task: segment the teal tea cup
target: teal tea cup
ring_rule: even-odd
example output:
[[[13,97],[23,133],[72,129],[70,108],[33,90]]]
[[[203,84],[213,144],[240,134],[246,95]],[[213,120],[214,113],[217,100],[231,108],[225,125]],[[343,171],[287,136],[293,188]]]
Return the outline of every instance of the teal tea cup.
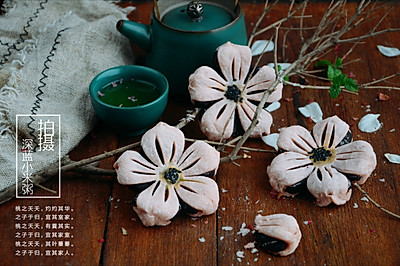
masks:
[[[166,107],[168,99],[169,85],[165,76],[158,71],[148,67],[135,65],[125,65],[108,69],[102,72],[95,77],[90,84],[89,91],[92,105],[98,117],[109,127],[121,135],[128,136],[136,136],[140,135],[157,122],[163,113]]]

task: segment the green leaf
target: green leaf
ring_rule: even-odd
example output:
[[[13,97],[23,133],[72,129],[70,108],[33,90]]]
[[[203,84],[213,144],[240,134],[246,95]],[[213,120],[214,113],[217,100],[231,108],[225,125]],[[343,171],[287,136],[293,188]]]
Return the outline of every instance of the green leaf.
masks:
[[[334,78],[334,74],[335,70],[333,66],[331,65],[329,65],[327,71],[327,75],[328,79],[332,80]]]
[[[285,81],[289,81],[289,76],[285,76],[284,79]]]
[[[332,81],[334,84],[338,84],[340,86],[344,85],[346,80],[347,79],[345,75],[340,72],[340,74],[337,74],[332,80]]]
[[[282,68],[278,63],[277,68],[279,73],[282,69]]]
[[[345,88],[351,91],[357,92],[358,90],[358,86],[355,80],[351,78],[345,78],[343,86],[344,84]]]
[[[342,68],[342,60],[339,56],[339,59],[338,57],[335,63],[335,66],[338,68]]]
[[[321,60],[317,62],[315,66],[318,67],[323,67],[332,66],[331,62],[327,60]]]
[[[334,74],[333,78],[340,76],[344,76],[345,78],[345,76],[342,72],[342,71],[338,69],[334,69]]]
[[[341,89],[339,84],[335,83],[333,83],[329,90],[329,94],[332,99],[333,97],[333,99],[338,97],[340,93]]]

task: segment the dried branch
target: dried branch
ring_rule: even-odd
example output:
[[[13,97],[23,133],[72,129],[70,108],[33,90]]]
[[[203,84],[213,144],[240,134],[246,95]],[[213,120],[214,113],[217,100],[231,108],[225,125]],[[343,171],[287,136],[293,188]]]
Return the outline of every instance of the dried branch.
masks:
[[[50,177],[55,175],[59,173],[59,171],[64,172],[70,171],[79,172],[87,174],[104,175],[115,175],[113,170],[101,169],[89,164],[95,163],[108,158],[115,156],[128,150],[134,149],[140,147],[141,143],[139,141],[111,151],[75,162],[73,162],[67,157],[63,159],[64,164],[59,170],[58,166],[53,166],[38,172],[33,175],[36,178],[41,177],[43,181],[44,177]],[[179,124],[177,124],[176,128],[182,128],[190,122],[193,121],[199,112],[199,109],[196,109],[190,113],[188,113],[186,117],[180,120]]]
[[[268,150],[256,148],[244,147],[240,147],[240,149],[247,151],[251,151],[267,153],[276,153],[276,151],[274,150]],[[219,145],[223,147],[229,147],[234,148],[236,145],[231,144],[227,143],[222,143],[213,141],[205,140],[201,140],[209,144],[214,145]],[[185,138],[185,140],[189,142],[192,142],[199,141],[195,139]]]
[[[360,187],[361,186],[356,183],[354,183],[355,187],[370,201],[379,209],[384,212],[390,215],[399,219],[400,219],[400,215],[394,213],[382,207],[369,196],[367,192]]]
[[[350,32],[364,22],[370,19],[375,10],[382,7],[371,6],[371,1],[362,0],[358,5],[353,15],[349,17],[346,8],[345,10],[346,1],[332,1],[321,19],[312,36],[304,41],[297,58],[287,69],[277,76],[277,79],[265,93],[256,110],[251,124],[228,157],[232,160],[236,157],[241,147],[248,138],[258,122],[260,112],[265,104],[266,100],[279,83],[283,81],[283,77],[295,73],[309,75],[306,71],[310,63],[315,61],[338,44],[341,43],[354,43],[352,48],[346,53],[346,57],[352,52],[354,48],[361,40],[381,34],[396,31],[400,31],[400,29],[384,29],[380,31],[376,31],[378,25],[376,26],[366,34],[349,38],[343,38],[344,35]],[[300,17],[300,29],[303,25],[303,19],[308,16],[304,16],[307,0],[294,9],[292,0],[286,19],[285,17],[260,30],[253,30],[249,43],[253,40],[254,37],[272,28],[276,30],[274,39],[275,45],[274,56],[275,70],[277,74],[277,52],[278,32],[281,24],[292,18]],[[329,89],[329,86],[301,85],[296,83],[285,81],[285,84],[302,88],[323,89]],[[345,25],[337,30],[338,22],[345,18]],[[262,19],[265,15],[265,9],[256,24],[257,28],[260,24]],[[360,87],[364,88],[373,84],[367,83]],[[300,10],[301,10],[301,16],[294,16]],[[351,93],[356,93],[346,90],[343,86],[343,91]],[[286,38],[285,32],[283,47],[285,46]],[[377,23],[380,24],[383,20],[383,18]],[[303,36],[303,31],[300,31],[300,35]],[[386,17],[389,11],[383,16]],[[387,80],[385,78],[379,81]],[[396,76],[396,74],[389,77]]]

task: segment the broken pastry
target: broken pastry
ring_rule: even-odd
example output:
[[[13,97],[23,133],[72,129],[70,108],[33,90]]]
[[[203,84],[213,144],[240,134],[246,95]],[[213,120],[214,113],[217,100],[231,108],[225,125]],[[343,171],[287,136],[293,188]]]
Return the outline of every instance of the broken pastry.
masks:
[[[257,215],[255,219],[255,231],[254,235],[256,240],[257,247],[265,252],[270,253],[274,255],[285,256],[292,254],[295,250],[299,244],[301,237],[301,232],[298,223],[294,217],[286,214],[274,214],[265,216]]]

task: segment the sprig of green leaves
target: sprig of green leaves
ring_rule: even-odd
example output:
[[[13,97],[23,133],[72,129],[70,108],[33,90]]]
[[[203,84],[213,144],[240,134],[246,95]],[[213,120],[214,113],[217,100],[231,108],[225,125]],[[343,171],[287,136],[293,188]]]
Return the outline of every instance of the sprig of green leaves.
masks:
[[[278,72],[280,73],[282,69],[283,68],[279,65],[276,67],[278,68]],[[289,81],[289,77],[286,75],[284,78],[285,81]]]
[[[327,77],[332,83],[332,84],[329,90],[329,94],[331,98],[337,98],[339,95],[341,91],[341,86],[344,86],[347,90],[357,92],[358,90],[358,86],[355,80],[346,76],[340,69],[342,68],[342,59],[338,57],[334,65],[330,61],[326,60],[321,60],[316,63],[316,67],[319,68],[327,68]]]

